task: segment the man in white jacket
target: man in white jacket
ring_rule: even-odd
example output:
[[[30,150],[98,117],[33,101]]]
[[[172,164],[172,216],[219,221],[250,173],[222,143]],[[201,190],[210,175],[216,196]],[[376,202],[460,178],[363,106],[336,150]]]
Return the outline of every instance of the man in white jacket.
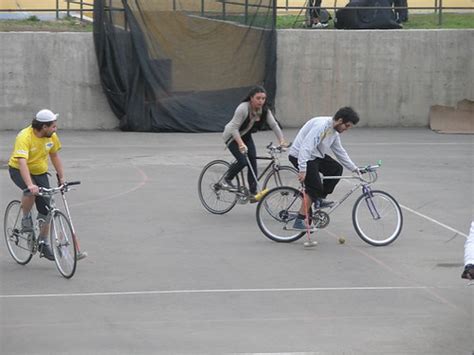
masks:
[[[356,125],[359,120],[358,114],[350,107],[343,107],[337,111],[334,117],[326,116],[312,118],[300,129],[289,151],[289,161],[299,170],[298,179],[305,184],[305,191],[308,198],[307,207],[309,209],[312,203],[315,202],[315,208],[322,208],[329,207],[334,203],[324,200],[328,194],[332,193],[340,179],[321,180],[320,173],[326,176],[341,176],[343,169],[342,164],[347,169],[353,172],[359,172],[357,167],[350,158],[341,144],[340,138],[340,134]],[[293,228],[299,230],[305,230],[306,228],[304,221],[306,212],[303,204],[300,209],[297,219],[295,220]],[[341,164],[327,154],[332,151]]]
[[[465,243],[464,250],[464,263],[465,267],[461,277],[465,279],[474,280],[474,221],[472,221],[469,235]]]

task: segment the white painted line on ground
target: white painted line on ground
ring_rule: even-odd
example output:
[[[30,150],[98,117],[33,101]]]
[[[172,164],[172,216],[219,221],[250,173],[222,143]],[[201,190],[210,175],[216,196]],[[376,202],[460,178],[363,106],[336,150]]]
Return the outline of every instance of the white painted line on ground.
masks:
[[[240,293],[253,293],[276,292],[304,292],[339,291],[381,291],[404,290],[425,290],[429,287],[423,286],[388,286],[386,287],[333,287],[311,288],[279,288],[257,289],[207,289],[185,290],[169,290],[135,291],[113,292],[70,293],[60,294],[32,294],[0,295],[0,299],[37,298],[68,297],[94,297],[107,296],[105,297],[116,296],[143,295],[156,295],[179,294],[195,294]]]
[[[428,220],[429,221],[434,223],[460,235],[465,237],[467,240],[468,236],[468,235],[457,230],[432,218],[422,214],[406,206],[400,204],[400,207],[410,212]]]

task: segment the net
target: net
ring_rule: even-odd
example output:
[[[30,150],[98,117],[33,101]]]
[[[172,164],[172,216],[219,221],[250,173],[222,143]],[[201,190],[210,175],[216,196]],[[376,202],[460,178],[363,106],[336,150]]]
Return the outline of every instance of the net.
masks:
[[[274,26],[275,13],[274,0],[120,0],[94,0],[94,40],[102,86],[112,110],[120,121],[120,129],[128,131],[182,132],[209,132],[222,131],[225,125],[231,118],[236,107],[254,84],[262,85],[267,89],[269,103],[273,102],[275,92],[276,36]]]

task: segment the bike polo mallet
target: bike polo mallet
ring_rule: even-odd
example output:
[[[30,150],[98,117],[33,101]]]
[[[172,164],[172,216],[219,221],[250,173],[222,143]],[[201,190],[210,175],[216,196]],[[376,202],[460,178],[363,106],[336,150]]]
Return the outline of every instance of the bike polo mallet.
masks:
[[[305,210],[305,217],[306,231],[307,239],[308,240],[303,243],[304,247],[308,248],[316,246],[318,244],[316,240],[311,240],[310,233],[309,213],[308,202],[308,198],[306,193],[304,187],[302,188],[303,192],[303,202]]]
[[[65,209],[66,212],[71,225],[71,227],[74,237],[74,241],[76,249],[76,256],[77,260],[85,259],[88,255],[86,251],[81,252],[80,249],[78,240],[73,223],[65,195],[64,191],[61,190],[61,195]],[[58,186],[59,184],[59,176],[56,174],[58,181]]]
[[[262,190],[257,178],[254,170],[250,161],[248,157],[248,153],[246,151],[244,154],[247,161],[248,167],[250,170],[255,180],[259,191],[254,197],[256,201],[260,201],[269,191],[268,187]]]

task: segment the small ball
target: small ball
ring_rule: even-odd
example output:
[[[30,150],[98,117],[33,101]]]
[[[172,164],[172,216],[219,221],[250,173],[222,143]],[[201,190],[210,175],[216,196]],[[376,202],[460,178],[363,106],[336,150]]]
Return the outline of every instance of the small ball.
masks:
[[[339,244],[344,244],[346,240],[344,239],[346,238],[341,237],[340,236],[338,240]]]

